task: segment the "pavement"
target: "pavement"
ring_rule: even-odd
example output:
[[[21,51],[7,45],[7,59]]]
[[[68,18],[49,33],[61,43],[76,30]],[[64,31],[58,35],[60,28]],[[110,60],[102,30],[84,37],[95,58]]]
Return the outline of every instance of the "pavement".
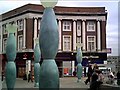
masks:
[[[82,78],[78,83],[77,81],[77,77],[63,77],[65,78],[60,78],[60,88],[82,88],[82,90],[85,89],[83,90],[87,90],[89,87],[89,85],[85,85],[84,80],[85,82],[85,78]],[[34,86],[34,82],[29,82],[28,84],[27,80],[23,80],[19,78],[17,78],[16,81],[15,88],[32,88],[30,89],[36,88]],[[2,88],[6,88],[6,84],[5,80],[3,81],[2,82]]]

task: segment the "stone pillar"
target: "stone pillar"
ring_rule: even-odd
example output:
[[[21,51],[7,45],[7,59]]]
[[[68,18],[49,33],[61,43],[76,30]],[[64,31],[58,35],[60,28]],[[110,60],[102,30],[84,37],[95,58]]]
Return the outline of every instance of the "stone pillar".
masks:
[[[87,50],[86,49],[86,38],[85,33],[86,35],[85,28],[85,20],[83,20],[82,23],[82,39],[83,47],[83,51]]]
[[[34,18],[34,39],[37,38],[37,18]],[[35,46],[35,39],[34,41],[34,48]]]
[[[73,76],[73,72],[75,71],[75,61],[72,61],[72,74]]]
[[[24,23],[23,27],[24,25],[23,32],[23,48],[26,48],[26,17],[23,21]]]
[[[40,27],[40,23],[41,19],[39,17],[38,20],[38,25],[37,26],[39,31],[37,31],[37,37],[39,37]]]
[[[73,23],[73,51],[76,51],[76,20],[74,20]]]
[[[26,71],[27,77],[30,70],[31,72],[31,60],[26,60]]]
[[[59,19],[59,29],[58,27],[59,33],[59,48],[58,48],[61,52],[61,19]]]
[[[97,46],[98,50],[101,50],[101,38],[100,35],[101,37],[100,28],[100,21],[98,19],[97,24]]]

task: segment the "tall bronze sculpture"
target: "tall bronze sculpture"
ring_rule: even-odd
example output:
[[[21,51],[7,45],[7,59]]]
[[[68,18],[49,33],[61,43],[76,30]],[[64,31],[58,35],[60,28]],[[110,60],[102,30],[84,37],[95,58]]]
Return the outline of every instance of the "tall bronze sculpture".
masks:
[[[77,82],[79,82],[80,78],[81,80],[82,74],[82,63],[81,65],[82,61],[82,53],[80,45],[78,43],[77,50],[76,59],[78,63],[77,66],[77,78],[78,78]]]
[[[41,58],[41,54],[39,46],[39,41],[37,37],[35,40],[35,44],[36,43],[34,50],[34,71],[35,85],[33,86],[38,87],[39,87],[39,76],[40,64],[39,63]]]
[[[53,8],[57,3],[57,0],[41,0],[41,2],[45,9],[43,13],[43,15],[40,26],[39,40],[39,44],[40,46],[41,52],[43,59],[42,66],[41,64],[40,71],[39,84],[39,88],[51,88],[58,89],[59,87],[59,77],[58,68],[54,59],[56,56],[58,49],[59,38],[58,27],[55,14]]]
[[[17,26],[13,24],[14,25],[9,24],[7,27],[7,28],[9,35],[8,39],[7,40],[6,50],[7,62],[5,70],[5,77],[7,88],[9,90],[13,90],[14,88],[14,87],[16,80],[16,66],[14,62],[14,61],[16,57],[16,39],[14,35],[15,31],[16,33],[17,27]]]

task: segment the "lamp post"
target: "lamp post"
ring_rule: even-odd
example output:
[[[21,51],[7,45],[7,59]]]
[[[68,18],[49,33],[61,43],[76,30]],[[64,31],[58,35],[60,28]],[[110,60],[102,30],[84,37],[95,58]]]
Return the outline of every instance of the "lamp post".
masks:
[[[7,27],[7,28],[9,35],[9,36],[7,40],[6,50],[7,62],[5,70],[6,74],[5,72],[5,77],[7,88],[9,90],[13,90],[14,88],[14,87],[16,80],[16,66],[14,62],[14,61],[16,57],[16,39],[14,35],[15,32],[17,28],[17,26],[13,24],[14,25],[10,25],[10,23]]]
[[[42,5],[45,7],[45,8],[41,22],[39,37],[39,43],[41,51],[42,57],[43,57],[43,61],[40,68],[39,87],[40,88],[51,88],[58,89],[59,87],[59,77],[58,68],[54,59],[57,53],[58,49],[59,38],[58,27],[55,14],[53,10],[53,7],[57,4],[57,0],[41,0]]]
[[[40,66],[39,61],[40,63],[41,54],[39,46],[39,41],[37,37],[35,40],[35,44],[36,43],[34,50],[34,71],[35,85],[33,86],[38,87],[39,87],[39,74]]]
[[[81,80],[82,74],[82,66],[81,61],[82,63],[82,57],[81,44],[77,44],[77,50],[76,59],[78,63],[77,66],[77,78],[78,78],[77,82],[79,82],[80,78]]]

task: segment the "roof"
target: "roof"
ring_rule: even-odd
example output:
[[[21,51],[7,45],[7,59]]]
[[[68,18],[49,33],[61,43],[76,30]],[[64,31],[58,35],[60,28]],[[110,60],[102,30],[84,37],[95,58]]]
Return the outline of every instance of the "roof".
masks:
[[[67,7],[59,6],[55,6],[54,9],[55,13],[58,14],[102,14],[106,15],[107,14],[105,8],[106,7]],[[16,15],[21,13],[30,11],[33,12],[43,13],[44,7],[42,5],[34,4],[27,4],[23,6],[22,6],[7,12],[2,14],[2,17],[3,19],[11,16]]]

